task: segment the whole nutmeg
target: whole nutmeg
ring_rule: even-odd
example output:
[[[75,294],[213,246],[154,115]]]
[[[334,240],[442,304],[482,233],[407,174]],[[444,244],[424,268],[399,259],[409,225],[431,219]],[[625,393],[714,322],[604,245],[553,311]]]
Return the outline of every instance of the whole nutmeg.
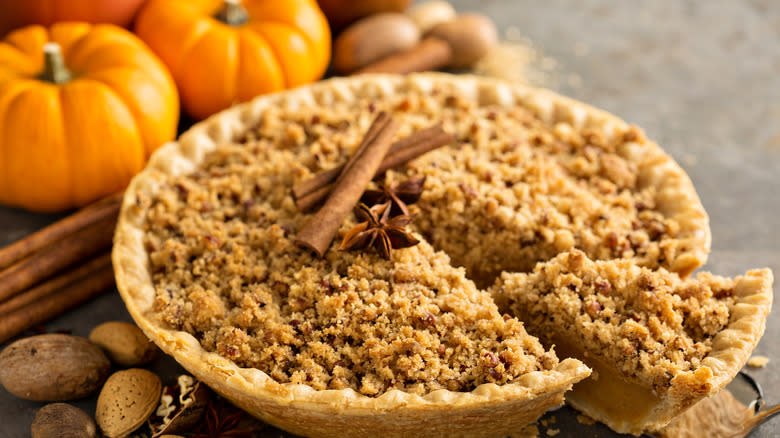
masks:
[[[124,367],[133,367],[145,365],[157,357],[159,350],[144,334],[136,325],[120,321],[111,321],[99,325],[92,330],[89,336],[89,340],[100,347],[114,363]]]
[[[150,417],[157,407],[162,388],[162,384],[158,376],[147,370],[136,368],[120,371],[111,375],[103,386],[97,401],[95,417],[97,423],[105,436],[109,438],[124,438],[140,427]]]
[[[423,34],[424,34],[440,23],[452,20],[456,17],[456,11],[450,3],[440,0],[434,0],[415,5],[406,11],[406,13],[418,27]]]
[[[415,46],[420,41],[420,32],[416,25],[405,15],[400,13],[382,13],[363,18],[346,29],[334,42],[333,65],[339,73],[349,73],[380,59],[397,52],[403,51]]]
[[[97,390],[106,378],[110,370],[110,362],[101,349],[82,337],[60,334],[45,334],[22,339],[11,344],[0,353],[0,382],[11,394],[24,399],[36,401],[61,401],[77,399],[88,396]]]
[[[453,68],[468,68],[485,56],[489,50],[498,43],[498,33],[492,20],[483,15],[471,13],[458,15],[455,19],[437,24],[429,31],[428,35],[442,39],[448,42],[452,50],[453,56],[449,65]]]
[[[97,438],[97,429],[94,421],[86,412],[74,406],[63,403],[53,403],[45,406],[38,410],[33,421],[31,428],[31,434],[32,438]]]

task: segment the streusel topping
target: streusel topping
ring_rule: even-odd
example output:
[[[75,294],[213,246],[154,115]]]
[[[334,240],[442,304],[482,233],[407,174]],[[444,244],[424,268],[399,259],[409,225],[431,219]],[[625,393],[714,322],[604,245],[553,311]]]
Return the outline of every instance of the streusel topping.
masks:
[[[489,286],[501,271],[529,272],[536,263],[573,248],[581,249],[594,259],[630,258],[640,265],[651,268],[666,267],[689,249],[678,238],[681,224],[664,214],[653,185],[644,183],[635,164],[643,149],[655,147],[636,126],[610,135],[594,128],[579,130],[564,121],[551,125],[523,106],[506,107],[483,103],[462,96],[450,88],[437,86],[426,96],[415,90],[376,101],[369,97],[348,102],[337,101],[325,108],[265,111],[258,125],[241,140],[262,139],[290,151],[301,166],[295,169],[295,182],[309,179],[315,172],[342,164],[356,146],[376,113],[385,109],[401,122],[400,137],[439,122],[457,138],[456,144],[426,154],[396,172],[388,172],[386,180],[402,180],[411,176],[427,175],[422,199],[411,211],[418,231],[437,249],[443,250],[481,286]]]
[[[532,273],[504,273],[491,290],[500,308],[517,316],[525,322],[530,332],[540,336],[547,345],[573,338],[586,351],[616,365],[621,372],[661,391],[665,389],[673,376],[682,371],[695,370],[710,352],[714,336],[728,325],[731,309],[736,301],[734,294],[737,281],[701,272],[697,277],[682,280],[675,274],[662,269],[654,271],[636,266],[625,260],[591,261],[579,250],[560,254],[548,262],[538,264]]]
[[[159,322],[195,335],[207,351],[215,351],[242,366],[262,369],[277,381],[305,384],[317,389],[352,388],[371,397],[395,388],[422,394],[438,389],[468,391],[483,383],[507,383],[529,372],[552,369],[559,363],[553,351],[546,352],[536,338],[528,335],[518,319],[500,315],[490,296],[467,279],[463,269],[452,266],[448,257],[425,243],[409,249],[394,251],[390,261],[371,253],[329,251],[325,259],[317,259],[294,246],[292,238],[304,219],[287,195],[297,163],[292,154],[262,141],[245,146],[225,146],[206,158],[202,171],[170,180],[149,209],[147,243],[157,294],[154,308]]]
[[[529,271],[536,262],[577,247],[596,259],[626,257],[651,268],[663,266],[683,251],[675,237],[680,225],[661,214],[652,188],[642,186],[628,150],[652,146],[637,128],[611,136],[596,130],[578,131],[566,123],[548,124],[522,106],[482,105],[438,84],[428,95],[410,89],[408,94],[339,100],[320,107],[267,108],[256,125],[232,144],[223,144],[205,158],[194,174],[169,178],[148,205],[146,241],[156,289],[155,318],[170,327],[193,333],[207,351],[215,351],[242,366],[259,368],[280,382],[304,383],[318,389],[350,387],[366,395],[379,395],[393,387],[421,394],[440,388],[467,391],[484,382],[506,383],[530,371],[553,368],[557,361],[515,318],[501,316],[488,294],[473,284],[489,285],[502,270]],[[426,181],[421,200],[410,208],[415,222],[409,226],[423,242],[414,248],[394,251],[390,261],[383,260],[374,253],[341,253],[335,248],[355,221],[347,220],[324,259],[317,259],[293,246],[293,239],[309,215],[297,211],[290,188],[320,171],[345,163],[379,110],[386,110],[401,122],[398,138],[438,122],[458,139],[455,145],[431,152],[384,176],[387,182],[425,174]]]

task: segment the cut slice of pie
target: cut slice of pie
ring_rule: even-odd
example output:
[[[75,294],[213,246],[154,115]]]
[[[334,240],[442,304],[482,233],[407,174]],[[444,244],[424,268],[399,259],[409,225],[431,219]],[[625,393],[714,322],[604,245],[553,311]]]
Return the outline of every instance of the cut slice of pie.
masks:
[[[637,434],[663,427],[676,415],[702,398],[715,394],[729,382],[744,365],[763,333],[772,302],[772,273],[769,269],[753,270],[732,280],[702,272],[695,278],[681,280],[678,275],[661,269],[653,271],[624,260],[591,261],[582,252],[574,250],[537,265],[532,273],[504,273],[491,291],[500,308],[524,321],[529,332],[538,336],[562,357],[577,357],[593,369],[593,375],[575,386],[566,397],[568,403],[618,432]]]

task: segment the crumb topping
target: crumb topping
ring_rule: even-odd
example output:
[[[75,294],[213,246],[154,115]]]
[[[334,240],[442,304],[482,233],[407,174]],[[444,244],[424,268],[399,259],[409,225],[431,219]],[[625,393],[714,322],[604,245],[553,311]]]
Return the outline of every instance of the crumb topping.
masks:
[[[146,239],[156,289],[155,316],[160,322],[195,335],[207,351],[215,351],[242,366],[259,368],[278,381],[305,384],[317,389],[354,389],[368,396],[380,395],[393,387],[420,395],[438,389],[468,391],[483,383],[507,383],[528,372],[553,369],[559,362],[552,351],[547,352],[516,318],[501,315],[487,292],[477,290],[462,268],[454,268],[446,255],[427,244],[393,252],[389,261],[374,253],[341,252],[331,248],[324,260],[315,258],[293,246],[293,238],[305,217],[299,213],[287,194],[296,162],[289,151],[281,151],[262,141],[249,146],[225,146],[207,157],[201,172],[172,179],[154,200],[147,216],[148,231]],[[345,230],[355,223],[353,219],[345,223]]]
[[[374,397],[394,388],[420,394],[441,388],[465,392],[485,382],[506,383],[530,371],[551,369],[558,363],[554,352],[545,350],[516,318],[500,315],[489,294],[475,287],[490,284],[502,270],[523,272],[561,252],[578,248],[594,259],[628,258],[651,269],[665,266],[683,251],[675,237],[680,225],[660,212],[653,189],[642,185],[630,156],[650,144],[636,127],[613,136],[594,130],[579,131],[564,122],[550,126],[525,108],[478,104],[449,88],[435,88],[427,95],[413,90],[376,100],[369,97],[329,103],[326,107],[268,108],[254,127],[230,144],[223,144],[207,155],[195,173],[168,177],[154,198],[137,200],[147,206],[145,245],[149,254],[156,293],[153,317],[167,326],[192,333],[207,351],[215,351],[241,366],[261,369],[280,382],[303,383],[316,389],[349,388]],[[393,251],[390,261],[371,253],[337,252],[338,244],[356,223],[346,220],[324,259],[315,259],[295,247],[292,240],[307,218],[293,203],[291,186],[345,162],[380,109],[389,112],[400,121],[399,138],[438,122],[458,139],[455,145],[431,152],[384,176],[384,186],[413,177],[426,177],[421,199],[408,208],[415,221],[408,226],[422,243],[412,248]]]
[[[578,131],[565,122],[551,126],[535,117],[524,107],[504,108],[479,106],[468,100],[451,96],[451,102],[441,110],[441,116],[460,140],[454,150],[441,150],[425,155],[408,166],[407,173],[427,175],[426,186],[418,206],[418,228],[431,244],[448,253],[456,264],[466,267],[470,277],[483,286],[489,285],[501,271],[528,272],[539,261],[547,260],[561,252],[576,248],[584,251],[593,259],[631,258],[640,265],[654,268],[666,266],[684,251],[676,237],[680,227],[676,220],[667,217],[657,208],[655,188],[639,184],[637,166],[628,158],[636,148],[648,147],[649,142],[638,128],[633,127],[624,133],[608,140],[603,132],[592,130]],[[413,108],[430,105],[424,100]]]
[[[621,372],[661,392],[668,386],[672,377],[682,371],[695,370],[711,349],[713,337],[727,326],[731,309],[737,301],[734,292],[736,281],[706,273],[684,280],[663,269],[655,271],[638,267],[626,261],[590,261],[582,251],[575,250],[538,265],[532,273],[505,273],[492,289],[493,295],[502,310],[511,312],[525,322],[530,332],[539,336],[547,345],[573,338],[586,351],[616,365]]]

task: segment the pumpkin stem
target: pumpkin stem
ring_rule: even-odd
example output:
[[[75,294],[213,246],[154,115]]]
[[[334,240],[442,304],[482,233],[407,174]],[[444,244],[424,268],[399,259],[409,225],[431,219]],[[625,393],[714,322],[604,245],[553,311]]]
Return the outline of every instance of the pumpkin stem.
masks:
[[[246,9],[242,5],[240,0],[224,0],[223,8],[217,13],[216,18],[231,26],[238,26],[245,23],[249,19],[249,15]]]
[[[60,45],[54,42],[50,42],[43,45],[44,59],[44,70],[40,77],[42,80],[50,82],[54,84],[61,84],[70,81],[72,77],[70,72],[65,65]]]

